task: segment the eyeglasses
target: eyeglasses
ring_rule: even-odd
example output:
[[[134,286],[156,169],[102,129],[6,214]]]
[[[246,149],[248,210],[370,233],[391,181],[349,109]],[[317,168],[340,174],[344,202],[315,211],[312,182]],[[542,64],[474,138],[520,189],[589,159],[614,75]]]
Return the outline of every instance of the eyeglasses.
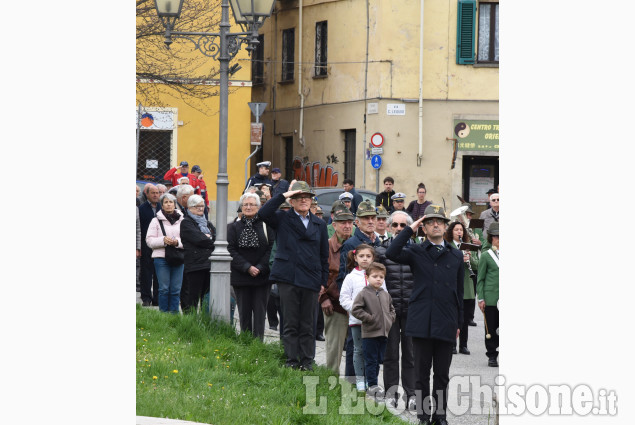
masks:
[[[203,209],[206,207],[203,205],[197,205],[191,208]]]
[[[391,225],[391,226],[396,228],[397,227],[405,228],[408,225],[405,223],[399,223],[393,222]]]
[[[491,202],[497,202],[500,200],[497,198],[493,199],[495,198],[491,199]]]
[[[246,207],[256,207],[257,205],[258,204],[254,204],[248,203],[249,204],[244,204],[241,206]]]
[[[440,224],[438,225],[444,224],[445,221],[443,219],[437,218],[429,218],[431,219],[426,219],[424,222],[424,224],[432,224],[430,225],[436,224]]]

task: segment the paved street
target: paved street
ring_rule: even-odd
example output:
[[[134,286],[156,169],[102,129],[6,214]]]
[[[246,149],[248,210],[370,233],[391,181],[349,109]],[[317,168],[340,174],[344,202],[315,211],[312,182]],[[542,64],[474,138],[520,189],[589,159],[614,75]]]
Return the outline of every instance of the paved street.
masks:
[[[487,366],[487,358],[485,354],[484,337],[484,325],[483,316],[478,310],[474,317],[478,327],[469,327],[468,349],[472,352],[468,355],[458,354],[453,356],[450,372],[450,391],[448,405],[449,410],[447,418],[451,425],[483,425],[494,424],[494,417],[488,419],[487,413],[491,406],[491,400],[488,395],[482,403],[485,414],[481,415],[471,415],[469,409],[464,415],[456,416],[451,411],[459,406],[464,410],[466,405],[479,405],[481,402],[477,393],[473,398],[466,394],[459,399],[457,392],[457,385],[453,385],[453,377],[472,375],[480,378],[480,385],[493,387],[495,377],[499,369]],[[326,365],[325,350],[325,342],[316,341],[316,355],[315,360],[318,365]],[[279,342],[279,332],[270,330],[266,322],[265,331],[265,342]],[[405,411],[400,416],[409,422],[416,423],[416,417]],[[340,372],[340,376],[344,377],[345,367],[345,359],[343,354]],[[379,376],[379,384],[383,386],[383,368]],[[140,293],[136,293],[136,302],[141,303]],[[238,327],[238,309],[235,313],[235,322]],[[462,395],[467,392],[467,387],[461,387]],[[403,402],[401,402],[400,408],[403,408]],[[148,307],[157,309],[159,307]]]

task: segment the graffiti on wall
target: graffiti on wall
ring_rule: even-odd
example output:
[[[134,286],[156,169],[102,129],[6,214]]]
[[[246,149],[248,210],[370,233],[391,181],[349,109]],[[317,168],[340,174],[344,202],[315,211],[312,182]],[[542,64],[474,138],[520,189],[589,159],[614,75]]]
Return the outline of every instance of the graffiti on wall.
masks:
[[[323,166],[319,161],[309,161],[309,157],[295,157],[293,161],[293,179],[305,181],[313,187],[322,187],[337,186],[338,182],[338,172],[334,170],[332,166],[327,164]]]

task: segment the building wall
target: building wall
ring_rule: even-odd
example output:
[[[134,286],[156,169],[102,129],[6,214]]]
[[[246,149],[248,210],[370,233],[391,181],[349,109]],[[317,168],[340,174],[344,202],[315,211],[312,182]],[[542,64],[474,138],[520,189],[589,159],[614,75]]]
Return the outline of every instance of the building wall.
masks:
[[[456,65],[457,1],[426,0],[424,9],[423,138],[422,160],[418,165],[418,110],[419,84],[420,0],[391,1],[373,0],[303,1],[302,59],[299,55],[298,1],[278,1],[275,13],[260,32],[265,35],[265,84],[253,88],[254,101],[266,101],[270,104],[262,119],[265,124],[264,157],[283,169],[285,155],[282,137],[293,136],[295,157],[330,166],[340,173],[339,185],[343,181],[344,163],[343,129],[356,129],[356,186],[376,190],[378,177],[365,155],[370,136],[380,131],[385,137],[383,164],[379,172],[379,183],[388,174],[397,180],[396,188],[408,194],[408,201],[414,199],[417,183],[423,181],[429,189],[427,198],[439,202],[444,198],[448,204],[454,206],[462,187],[461,163],[463,152],[458,153],[455,168],[451,169],[453,146],[453,121],[458,115],[498,119],[498,67]],[[298,66],[297,62],[293,83],[280,83],[281,69],[282,29],[295,28],[295,61],[302,62],[303,130],[300,135],[300,106]],[[312,62],[315,58],[315,22],[328,21],[328,78],[314,78]],[[404,104],[405,116],[389,116],[386,112],[387,104]],[[365,115],[369,103],[377,103],[377,113]],[[369,35],[368,63],[366,67],[366,40],[367,22]],[[496,156],[498,151],[473,154]]]

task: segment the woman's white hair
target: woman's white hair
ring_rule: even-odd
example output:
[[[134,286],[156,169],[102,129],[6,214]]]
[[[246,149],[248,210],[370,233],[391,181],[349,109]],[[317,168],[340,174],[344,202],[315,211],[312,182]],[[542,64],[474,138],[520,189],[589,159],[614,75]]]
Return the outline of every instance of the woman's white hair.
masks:
[[[202,196],[198,195],[195,194],[190,197],[187,202],[187,207],[190,208],[191,208],[203,202],[204,204],[204,198],[203,200]]]
[[[240,198],[239,202],[241,207],[242,207],[244,200],[250,198],[254,200],[258,207],[262,206],[261,205],[260,198],[257,194],[253,193],[244,193]]]
[[[176,207],[177,200],[173,195],[166,192],[162,195],[161,196],[159,200],[159,204],[162,206],[165,198],[174,202]]]

